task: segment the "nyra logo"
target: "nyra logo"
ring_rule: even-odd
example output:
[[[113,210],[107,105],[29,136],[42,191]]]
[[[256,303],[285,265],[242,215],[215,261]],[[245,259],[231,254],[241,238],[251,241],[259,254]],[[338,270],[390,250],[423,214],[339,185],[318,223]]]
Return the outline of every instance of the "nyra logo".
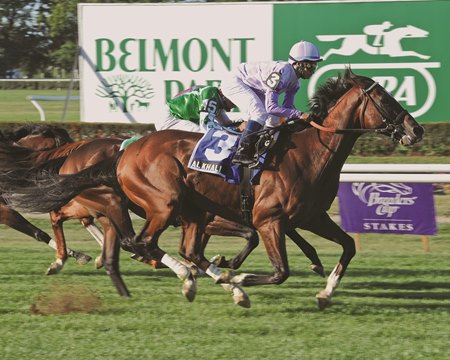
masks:
[[[413,192],[412,188],[402,183],[391,183],[387,184],[377,183],[352,183],[352,191],[354,195],[358,197],[361,202],[367,204],[367,207],[374,207],[376,215],[390,218],[403,206],[411,206],[415,204],[417,196],[410,196]]]
[[[101,84],[97,87],[96,92],[97,96],[108,100],[109,111],[121,111],[125,113],[129,113],[137,111],[147,111],[150,107],[150,100],[154,95],[154,90],[150,83],[146,80],[138,76],[132,75],[117,75],[102,79]]]
[[[421,59],[427,60],[431,57],[417,52],[409,50],[404,50],[401,44],[401,40],[405,38],[423,38],[429,36],[428,32],[412,25],[397,28],[390,30],[394,25],[388,21],[386,21],[381,24],[366,25],[363,29],[363,34],[347,35],[318,35],[317,38],[321,41],[333,41],[342,39],[341,48],[330,48],[323,56],[324,60],[333,55],[340,55],[349,56],[354,54],[359,50],[371,55],[387,55],[391,57],[399,57],[410,56],[417,57]],[[368,38],[373,37],[372,43]]]
[[[389,21],[364,26],[359,34],[325,34],[317,35],[325,62],[320,67],[310,81],[307,94],[311,97],[321,77],[325,78],[336,75],[336,70],[341,70],[350,65],[353,70],[363,70],[364,74],[371,77],[389,92],[416,117],[423,115],[430,109],[436,99],[436,84],[430,69],[442,67],[439,62],[430,62],[431,55],[411,48],[416,42],[407,39],[423,39],[419,41],[426,41],[430,34],[427,30],[411,25],[396,27]],[[364,63],[355,59],[363,59]]]

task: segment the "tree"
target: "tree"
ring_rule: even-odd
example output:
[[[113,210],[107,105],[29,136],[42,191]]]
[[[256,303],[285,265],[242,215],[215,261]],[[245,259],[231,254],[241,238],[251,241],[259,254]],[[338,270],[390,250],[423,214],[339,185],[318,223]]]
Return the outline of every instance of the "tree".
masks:
[[[27,58],[32,58],[34,54],[39,54],[43,50],[42,46],[45,42],[38,30],[36,22],[33,19],[33,15],[36,9],[36,3],[31,3],[26,0],[15,0],[13,1],[7,0],[0,4],[0,76],[3,77],[7,76],[9,71],[16,69],[20,69],[25,72],[24,66]],[[37,47],[38,43],[42,45]]]
[[[136,103],[138,107],[143,106],[148,108],[149,104],[146,100],[151,99],[154,95],[154,90],[148,81],[137,76],[125,75],[117,75],[104,80],[97,90],[96,95],[100,97],[113,99],[110,104],[111,108],[120,107],[123,112],[127,113],[130,109],[130,105],[132,102]]]

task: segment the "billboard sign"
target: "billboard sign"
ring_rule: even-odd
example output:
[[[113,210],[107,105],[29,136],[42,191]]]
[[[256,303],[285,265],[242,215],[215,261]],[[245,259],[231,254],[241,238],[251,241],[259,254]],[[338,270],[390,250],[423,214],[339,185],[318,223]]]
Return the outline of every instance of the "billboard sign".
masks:
[[[166,99],[172,97],[179,92],[196,84],[219,85],[222,78],[242,61],[272,60],[272,5],[257,5],[258,14],[264,21],[263,25],[253,16],[255,7],[241,3],[238,11],[236,5],[219,4],[79,4],[81,60],[81,70],[82,121],[105,122],[130,122],[151,123],[154,116],[164,116],[163,107]]]
[[[83,121],[108,122],[136,122],[151,123],[154,116],[164,116],[163,107],[166,99],[195,84],[216,85],[241,62],[287,60],[290,47],[302,39],[316,43],[324,59],[313,78],[303,82],[296,101],[297,108],[308,110],[308,100],[319,85],[349,65],[358,74],[371,77],[383,86],[420,122],[449,121],[450,105],[446,98],[450,90],[450,70],[444,64],[450,57],[450,48],[446,45],[449,31],[447,17],[450,10],[450,1],[428,1],[338,2],[328,1],[255,3],[127,4],[78,4],[80,56],[81,116]]]
[[[339,210],[341,217],[341,226],[346,232],[365,233],[389,233],[406,234],[435,235],[437,231],[432,184],[422,183],[340,183],[338,195],[339,205]]]

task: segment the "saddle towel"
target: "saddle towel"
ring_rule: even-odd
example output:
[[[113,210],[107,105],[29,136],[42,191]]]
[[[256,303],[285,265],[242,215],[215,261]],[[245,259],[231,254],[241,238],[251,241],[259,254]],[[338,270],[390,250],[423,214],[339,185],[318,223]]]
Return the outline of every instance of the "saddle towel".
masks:
[[[196,145],[187,166],[191,169],[207,173],[218,175],[222,177],[228,182],[232,184],[239,184],[241,180],[241,175],[240,166],[231,162],[237,148],[240,136],[236,133],[228,131],[223,128],[216,125],[208,130],[199,141]],[[254,168],[252,171],[251,181],[255,183],[262,168]]]
[[[125,149],[127,147],[132,143],[136,141],[142,137],[141,135],[136,135],[123,141],[121,144],[119,151],[121,151]]]

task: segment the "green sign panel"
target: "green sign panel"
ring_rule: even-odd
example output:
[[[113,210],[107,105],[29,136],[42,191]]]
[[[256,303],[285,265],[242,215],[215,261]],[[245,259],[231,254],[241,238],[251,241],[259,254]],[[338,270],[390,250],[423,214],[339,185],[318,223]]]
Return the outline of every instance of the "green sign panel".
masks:
[[[317,44],[324,59],[313,78],[307,81],[303,81],[296,105],[302,109],[307,109],[307,98],[314,92],[314,88],[329,78],[335,76],[348,65],[355,73],[373,78],[393,94],[398,101],[420,122],[437,122],[450,121],[450,69],[447,65],[450,58],[450,46],[448,46],[450,1],[399,1],[401,2],[321,3],[304,3],[274,4],[274,59],[286,59],[291,45],[301,40],[307,40]]]

